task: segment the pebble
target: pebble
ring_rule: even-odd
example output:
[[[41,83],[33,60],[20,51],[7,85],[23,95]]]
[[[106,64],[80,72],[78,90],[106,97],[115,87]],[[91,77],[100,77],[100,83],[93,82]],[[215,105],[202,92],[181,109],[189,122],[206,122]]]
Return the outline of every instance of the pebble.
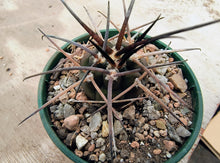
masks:
[[[146,118],[142,117],[138,119],[138,126],[140,127],[144,125],[145,123],[145,119]]]
[[[180,136],[186,138],[184,137],[189,137],[191,134],[191,132],[189,131],[184,127],[180,125],[176,130],[177,134]]]
[[[139,148],[140,146],[140,144],[136,141],[134,141],[130,144],[132,148]]]
[[[154,149],[153,152],[153,154],[158,155],[162,152],[161,149]]]
[[[79,134],[78,136],[77,134],[76,141],[76,145],[79,151],[80,150],[88,143],[88,140]]]
[[[57,109],[54,113],[55,118],[59,120],[64,118],[64,115],[63,104],[60,103],[57,107]]]
[[[161,115],[160,116],[160,112],[154,109],[154,106],[149,106],[147,107],[148,115],[149,120],[154,120],[159,119]]]
[[[79,122],[79,117],[76,115],[72,115],[64,119],[64,121],[63,126],[67,128],[67,129],[71,131],[76,130],[77,126],[78,128]]]
[[[75,149],[74,153],[75,151],[75,153],[78,157],[82,157],[83,156],[83,152],[77,149]]]
[[[171,158],[173,156],[168,152],[166,150],[166,156],[167,158]]]
[[[50,112],[53,113],[57,110],[57,105],[54,105],[50,107]]]
[[[156,126],[158,129],[162,129],[162,130],[166,129],[166,124],[164,123],[167,123],[163,121],[165,120],[160,120],[162,119],[154,121],[156,122]]]
[[[98,148],[104,145],[105,141],[106,140],[102,138],[98,138],[96,141],[96,147]]]
[[[165,130],[160,130],[159,132],[161,136],[166,137],[167,135],[167,129]]]
[[[98,133],[96,132],[91,132],[91,135],[90,135],[92,139],[96,139],[98,135]]]
[[[183,76],[179,73],[175,74],[173,74],[170,78],[169,76],[169,81],[174,85],[175,89],[177,89],[181,91],[182,93],[186,91],[187,90],[187,86],[186,82],[183,78]]]
[[[90,134],[90,129],[88,125],[85,125],[81,127],[81,131],[84,133],[88,135]]]
[[[187,119],[186,119],[182,117],[178,118],[182,121],[185,126],[188,126],[188,122]]]
[[[71,105],[67,104],[65,104],[63,108],[64,114],[64,118],[66,118],[70,116],[75,114],[75,110]]]
[[[147,130],[146,132],[145,130],[143,133],[144,136],[147,136],[148,134]]]
[[[167,126],[169,137],[177,142],[182,144],[182,140],[179,136],[176,131],[171,125],[172,124],[167,123]]]
[[[91,144],[88,149],[89,152],[93,152],[95,149],[95,144]]]
[[[123,148],[122,149],[120,153],[120,156],[123,158],[128,158],[129,156],[129,151],[127,149]]]
[[[114,123],[114,132],[115,136],[116,136],[122,132],[123,130],[123,128],[119,120],[115,120]]]
[[[150,123],[150,125],[154,126],[156,124],[155,120],[152,120],[148,123]]]
[[[183,115],[185,115],[191,111],[187,108],[185,106],[184,108],[180,110]]]
[[[135,109],[136,109],[134,105],[129,106],[127,109],[124,110],[123,114],[123,118],[125,118],[131,120],[135,119]]]
[[[171,152],[177,148],[175,147],[177,147],[175,142],[174,141],[164,140],[163,139],[163,143],[165,148],[168,152]]]
[[[104,162],[105,162],[106,158],[106,155],[103,153],[102,152],[99,156],[99,161]]]
[[[160,136],[160,135],[159,131],[154,131],[153,134],[154,132],[154,137],[155,135],[158,139]]]
[[[128,136],[126,131],[123,130],[120,134],[119,136],[119,140],[123,141],[127,141],[128,140]]]
[[[109,126],[107,121],[103,121],[102,124],[102,137],[108,137],[109,133]]]
[[[68,133],[65,140],[65,144],[68,146],[72,146],[73,134],[74,133]]]
[[[175,124],[175,123],[179,122],[173,115],[169,114],[168,115],[168,120],[171,124]]]
[[[68,133],[65,128],[62,128],[58,130],[57,129],[57,133],[60,139],[65,139]]]
[[[89,157],[89,160],[98,162],[98,158],[95,154],[91,154]]]
[[[145,138],[144,135],[139,133],[135,133],[135,135],[138,139],[142,141],[146,139]]]
[[[98,131],[101,126],[102,122],[102,120],[100,112],[98,112],[92,116],[90,120],[89,126],[90,128],[90,132],[94,131]]]
[[[145,126],[141,127],[146,131],[148,131],[150,128],[148,124],[147,123],[143,125]]]
[[[155,75],[157,78],[158,79],[163,83],[165,84],[169,81],[168,80],[165,76],[158,74]],[[151,77],[149,77],[149,82],[154,83],[152,84],[156,84],[156,81]]]
[[[65,93],[65,94],[59,97],[59,100],[62,104],[66,104],[67,103],[69,98],[67,93]]]

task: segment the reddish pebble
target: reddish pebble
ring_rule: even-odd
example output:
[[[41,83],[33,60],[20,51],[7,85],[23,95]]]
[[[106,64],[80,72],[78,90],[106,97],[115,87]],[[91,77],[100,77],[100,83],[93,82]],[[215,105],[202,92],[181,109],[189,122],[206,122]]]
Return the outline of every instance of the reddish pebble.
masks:
[[[176,147],[176,145],[174,141],[172,141],[164,140],[163,142],[165,146],[164,147],[168,150],[166,151],[170,151],[169,152],[174,150]]]
[[[94,151],[95,147],[95,144],[91,144],[88,149],[89,153],[90,152]]]
[[[132,148],[139,148],[140,146],[138,142],[136,141],[134,141],[130,144]]]
[[[154,152],[153,153],[156,155],[160,154],[161,153],[161,149],[156,149],[152,151]]]
[[[181,117],[179,118],[186,127],[188,124],[188,122],[185,118]]]
[[[75,153],[78,157],[82,157],[83,156],[83,152],[77,149],[75,149],[74,153],[75,151]]]

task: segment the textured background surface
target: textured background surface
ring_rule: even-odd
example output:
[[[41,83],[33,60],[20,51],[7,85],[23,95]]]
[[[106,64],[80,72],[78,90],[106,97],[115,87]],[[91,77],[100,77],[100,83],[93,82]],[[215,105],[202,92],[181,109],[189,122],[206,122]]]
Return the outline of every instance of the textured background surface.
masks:
[[[75,20],[70,15],[63,6],[59,0],[22,0],[18,1],[12,0],[0,0],[0,56],[4,57],[0,61],[0,122],[1,126],[0,139],[0,162],[72,162],[61,153],[51,141],[43,127],[38,114],[19,127],[16,126],[21,120],[37,108],[37,90],[39,77],[34,78],[23,82],[22,80],[25,76],[42,71],[43,67],[55,51],[47,47],[51,44],[47,40],[41,41],[41,35],[37,30],[37,26],[47,33],[71,39],[85,32]],[[197,51],[180,53],[188,62],[198,79],[201,87],[204,100],[204,117],[202,126],[204,129],[220,102],[220,88],[219,84],[220,78],[220,24],[216,24],[211,26],[181,34],[186,40],[172,39],[171,48],[177,48],[200,47],[203,51]],[[139,0],[135,4],[129,24],[131,28],[143,24],[156,18],[160,13],[166,18],[159,22],[149,34],[153,36],[160,33],[220,18],[220,0],[197,0],[181,2],[173,0]],[[97,10],[106,12],[106,7],[107,1],[97,0],[90,1],[82,0],[67,0],[74,11],[88,24],[89,20],[82,6],[86,6],[98,23],[102,20],[102,24],[100,28],[105,28],[105,19],[98,15]],[[111,0],[111,18],[120,28],[123,18],[122,2],[116,0]],[[181,161],[186,162],[190,154]],[[61,46],[64,42],[56,42]],[[171,40],[162,40],[167,43]],[[9,67],[11,71],[6,71]]]

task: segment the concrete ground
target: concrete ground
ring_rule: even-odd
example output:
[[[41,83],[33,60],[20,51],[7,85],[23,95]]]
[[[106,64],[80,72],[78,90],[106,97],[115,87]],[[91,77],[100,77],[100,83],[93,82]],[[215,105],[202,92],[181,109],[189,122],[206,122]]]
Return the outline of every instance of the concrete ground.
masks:
[[[37,108],[37,90],[39,79],[38,77],[22,82],[23,78],[28,75],[40,72],[55,51],[47,46],[51,44],[46,40],[41,41],[41,35],[36,28],[40,28],[47,33],[71,39],[85,32],[75,20],[70,15],[63,6],[59,0],[22,0],[18,1],[14,0],[0,0],[0,75],[0,122],[1,126],[0,139],[0,162],[71,162],[67,157],[62,154],[53,143],[48,136],[42,125],[38,114],[26,122],[22,126],[17,127],[18,123]],[[189,60],[188,63],[191,67],[196,75],[201,87],[204,101],[204,115],[202,127],[204,129],[215,111],[220,101],[220,88],[219,84],[220,78],[220,23],[211,26],[181,34],[185,39],[172,39],[171,48],[180,48],[199,47],[202,51],[197,51],[180,53],[184,58]],[[132,28],[155,19],[160,13],[166,18],[159,22],[149,34],[153,36],[164,32],[205,22],[220,18],[220,0],[196,0],[192,1],[160,0],[139,0],[135,4],[130,21],[130,27]],[[107,1],[95,0],[91,1],[85,0],[66,0],[72,8],[86,23],[90,22],[82,6],[86,5],[98,24],[100,21],[105,22],[104,18],[97,14],[97,9],[106,13],[106,7]],[[111,0],[111,18],[120,28],[122,21],[123,13],[121,1],[115,0]],[[192,150],[182,161],[186,163],[191,154]],[[100,29],[105,28],[105,23],[101,24]],[[61,46],[64,42],[56,42]],[[171,41],[166,39],[165,43]],[[193,148],[196,147],[197,142]]]

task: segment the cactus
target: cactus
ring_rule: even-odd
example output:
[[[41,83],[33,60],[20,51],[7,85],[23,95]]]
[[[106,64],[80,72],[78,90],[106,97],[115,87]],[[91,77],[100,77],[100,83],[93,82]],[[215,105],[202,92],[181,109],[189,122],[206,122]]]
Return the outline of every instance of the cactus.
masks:
[[[95,32],[86,25],[74,12],[66,3],[64,0],[60,0],[71,14],[89,34],[92,38],[87,43],[90,47],[85,46],[75,42],[51,35],[46,35],[40,28],[39,30],[42,34],[45,37],[55,46],[57,50],[64,54],[75,66],[73,67],[56,69],[29,76],[24,79],[25,80],[31,77],[44,74],[49,74],[60,71],[76,70],[80,70],[80,80],[75,83],[61,93],[57,95],[19,123],[19,125],[38,112],[51,104],[61,96],[73,88],[78,92],[79,88],[83,89],[88,97],[92,100],[104,100],[105,104],[95,112],[99,111],[107,107],[109,130],[109,139],[112,158],[114,157],[117,148],[115,143],[113,125],[113,114],[115,114],[115,110],[113,107],[113,102],[119,99],[123,101],[130,100],[131,102],[133,98],[137,98],[141,91],[155,99],[154,100],[160,104],[162,108],[166,110],[171,114],[184,126],[184,123],[173,113],[169,107],[164,104],[161,100],[144,85],[142,81],[146,78],[146,74],[151,77],[162,87],[179,101],[183,105],[187,105],[185,101],[183,100],[165,84],[160,81],[151,71],[152,68],[166,66],[172,64],[180,64],[186,61],[180,61],[164,64],[150,66],[145,63],[145,58],[146,56],[169,53],[180,51],[195,50],[199,50],[197,48],[169,50],[156,51],[152,52],[148,51],[147,53],[138,55],[137,52],[145,48],[150,44],[159,39],[176,37],[175,34],[192,30],[216,23],[220,22],[220,19],[213,21],[177,30],[169,32],[152,37],[146,37],[147,34],[154,25],[162,18],[160,15],[153,21],[149,23],[150,25],[142,34],[132,38],[131,35],[131,31],[128,26],[128,22],[135,0],[131,0],[128,10],[124,7],[125,15],[124,21],[118,35],[114,36],[113,38],[109,38],[108,34],[109,30],[109,24],[113,22],[110,19],[110,2],[108,2],[108,12],[106,17],[102,12],[101,14],[105,16],[107,20],[106,30],[104,40],[98,32]],[[67,42],[84,50],[85,52],[84,58],[78,63],[63,50],[57,46],[53,39],[61,40]]]

